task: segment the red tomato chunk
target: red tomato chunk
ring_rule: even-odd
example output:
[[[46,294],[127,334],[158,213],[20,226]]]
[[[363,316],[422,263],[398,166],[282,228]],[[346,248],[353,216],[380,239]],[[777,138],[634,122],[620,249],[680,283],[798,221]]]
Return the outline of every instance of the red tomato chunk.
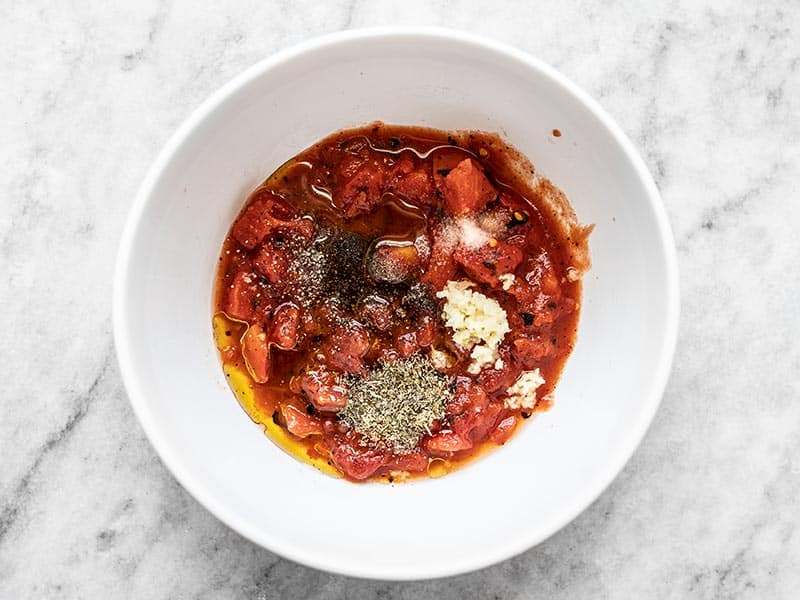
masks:
[[[479,211],[484,208],[486,204],[497,197],[497,192],[485,176],[482,168],[472,159],[468,158],[460,162],[444,179],[444,197],[447,209],[453,215],[458,216]]]
[[[262,383],[266,382],[269,376],[270,366],[270,356],[269,343],[266,334],[261,326],[257,324],[253,324],[247,330],[242,339],[242,353],[253,379],[258,383]]]
[[[318,368],[304,373],[301,378],[301,389],[317,410],[322,411],[337,411],[345,406],[347,399],[347,390],[342,381],[340,374],[330,371],[323,365]]]

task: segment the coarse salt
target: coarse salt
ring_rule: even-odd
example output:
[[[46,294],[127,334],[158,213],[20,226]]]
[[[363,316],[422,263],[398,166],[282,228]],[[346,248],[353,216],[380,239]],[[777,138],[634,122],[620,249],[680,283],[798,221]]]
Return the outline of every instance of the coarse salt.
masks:
[[[446,221],[442,224],[437,233],[436,238],[446,251],[451,251],[460,245],[470,249],[477,249],[492,242],[506,230],[506,225],[510,219],[509,212],[501,208],[493,211],[485,212],[476,217],[470,216],[463,216]]]

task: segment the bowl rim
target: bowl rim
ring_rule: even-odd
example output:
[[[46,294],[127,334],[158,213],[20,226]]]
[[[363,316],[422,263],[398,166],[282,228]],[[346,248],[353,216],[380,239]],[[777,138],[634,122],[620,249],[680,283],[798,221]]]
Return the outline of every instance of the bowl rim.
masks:
[[[112,317],[114,343],[122,380],[133,410],[151,444],[167,468],[183,487],[204,507],[226,525],[252,542],[280,556],[317,569],[353,577],[401,581],[441,578],[478,570],[511,558],[544,541],[572,521],[600,496],[623,469],[643,439],[661,402],[671,370],[677,341],[680,304],[677,255],[674,240],[666,211],[651,173],[628,137],[596,101],[554,68],[531,55],[510,45],[470,33],[439,27],[377,27],[341,31],[316,37],[277,52],[246,69],[214,92],[193,111],[170,137],[150,167],[132,202],[120,240],[113,282]],[[462,560],[397,568],[378,568],[339,561],[337,557],[282,546],[231,512],[190,472],[181,468],[181,463],[166,438],[158,434],[152,413],[147,407],[132,356],[129,330],[126,323],[128,267],[132,257],[133,243],[143,215],[161,174],[196,127],[242,87],[272,69],[305,53],[344,44],[381,38],[409,38],[420,37],[482,48],[527,67],[577,99],[606,128],[632,165],[646,192],[646,199],[655,217],[665,261],[665,277],[667,290],[664,340],[659,351],[658,364],[642,397],[638,418],[629,429],[617,452],[605,461],[603,470],[586,485],[582,493],[543,532],[522,533],[501,550],[489,555],[477,552]]]

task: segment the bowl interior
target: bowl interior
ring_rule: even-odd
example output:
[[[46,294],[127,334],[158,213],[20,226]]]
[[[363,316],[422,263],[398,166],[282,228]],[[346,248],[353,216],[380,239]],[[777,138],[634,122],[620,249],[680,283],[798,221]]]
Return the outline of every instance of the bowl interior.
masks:
[[[165,149],[142,189],[122,244],[115,297],[115,332],[121,367],[135,410],[153,444],[183,485],[222,520],[261,545],[306,564],[354,575],[398,579],[446,575],[484,566],[512,555],[547,537],[586,507],[620,470],[643,434],[657,406],[669,368],[677,317],[676,274],[669,230],[652,181],[629,144],[593,105],[554,72],[513,51],[451,33],[346,34],[304,46],[256,66],[218,93],[189,120]],[[568,195],[582,222],[597,224],[590,241],[594,268],[586,275],[578,344],[564,371],[552,410],[525,425],[509,443],[466,468],[440,479],[395,486],[378,484],[356,485],[323,475],[283,453],[246,416],[225,383],[211,335],[211,297],[214,272],[222,240],[248,192],[289,157],[333,131],[378,119],[388,123],[496,131],[517,147]]]

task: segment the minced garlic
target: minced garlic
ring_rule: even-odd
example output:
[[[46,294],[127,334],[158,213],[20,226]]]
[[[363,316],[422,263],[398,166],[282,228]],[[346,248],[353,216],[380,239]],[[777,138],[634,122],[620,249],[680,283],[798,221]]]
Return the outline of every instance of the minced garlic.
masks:
[[[507,292],[513,285],[515,281],[515,275],[512,273],[506,273],[498,276],[498,278],[502,284],[502,289]]]
[[[521,374],[512,386],[507,389],[508,396],[505,400],[505,406],[510,409],[518,409],[522,408],[532,410],[536,404],[536,391],[545,381],[538,368],[531,371],[526,371]]]
[[[581,272],[577,269],[571,266],[566,269],[566,279],[571,282],[578,281],[581,277]]]
[[[446,299],[443,311],[445,324],[453,330],[453,340],[464,349],[472,348],[471,356],[472,361],[466,370],[472,374],[478,374],[484,366],[496,364],[499,359],[498,348],[503,338],[510,330],[506,313],[497,301],[471,289],[476,284],[466,281],[448,281],[444,289],[437,293],[437,297]]]
[[[451,354],[446,351],[431,347],[429,354],[429,358],[435,369],[442,371],[451,367],[455,364],[456,360]]]

